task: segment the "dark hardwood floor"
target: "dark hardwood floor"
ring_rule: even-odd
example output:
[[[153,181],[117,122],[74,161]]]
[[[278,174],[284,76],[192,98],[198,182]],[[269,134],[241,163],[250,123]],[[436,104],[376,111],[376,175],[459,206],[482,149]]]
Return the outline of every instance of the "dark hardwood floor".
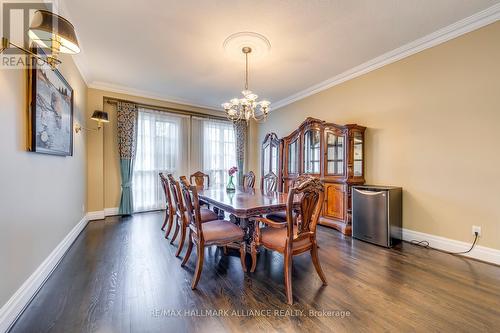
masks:
[[[279,254],[263,250],[259,256],[256,272],[243,274],[237,251],[225,257],[222,250],[211,248],[206,250],[204,270],[197,290],[191,291],[190,286],[196,258],[194,252],[185,268],[180,267],[180,259],[174,257],[176,247],[169,244],[160,230],[163,217],[161,212],[139,214],[130,219],[114,217],[89,223],[52,275],[11,330],[15,332],[186,332],[262,331],[337,332],[349,331],[376,332],[440,331],[445,332],[499,331],[500,326],[500,267],[487,264],[404,243],[396,249],[390,250],[345,237],[331,229],[319,226],[320,259],[329,282],[329,286],[323,287],[308,254],[294,258],[293,277],[294,306],[286,306],[283,284],[283,260]],[[207,316],[207,311],[221,310],[220,316]]]

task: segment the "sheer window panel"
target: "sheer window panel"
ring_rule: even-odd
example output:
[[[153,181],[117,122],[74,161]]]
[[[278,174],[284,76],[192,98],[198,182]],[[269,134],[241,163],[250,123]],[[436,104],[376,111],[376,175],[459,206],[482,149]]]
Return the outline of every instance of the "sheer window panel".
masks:
[[[201,166],[201,168],[192,171],[200,170],[209,175],[211,186],[218,186],[225,185],[228,180],[227,170],[236,165],[236,146],[235,133],[232,122],[193,117],[192,120],[192,136],[193,144],[191,158],[191,164]]]
[[[133,181],[134,211],[138,212],[165,208],[165,199],[159,178],[159,173],[162,172],[166,174],[171,173],[177,178],[188,173],[189,121],[189,117],[165,112],[139,108],[138,127],[137,151],[134,168]]]

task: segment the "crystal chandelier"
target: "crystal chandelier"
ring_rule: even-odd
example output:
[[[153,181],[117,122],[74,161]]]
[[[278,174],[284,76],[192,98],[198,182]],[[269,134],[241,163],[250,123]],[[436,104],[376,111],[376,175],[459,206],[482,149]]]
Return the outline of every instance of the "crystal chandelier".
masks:
[[[251,47],[246,46],[241,49],[245,56],[246,69],[245,74],[245,89],[241,92],[244,98],[234,98],[229,101],[222,104],[228,119],[234,122],[244,120],[248,123],[251,118],[258,122],[263,122],[267,117],[270,110],[270,102],[266,100],[258,101],[257,102],[258,96],[248,89],[248,56],[252,51]]]

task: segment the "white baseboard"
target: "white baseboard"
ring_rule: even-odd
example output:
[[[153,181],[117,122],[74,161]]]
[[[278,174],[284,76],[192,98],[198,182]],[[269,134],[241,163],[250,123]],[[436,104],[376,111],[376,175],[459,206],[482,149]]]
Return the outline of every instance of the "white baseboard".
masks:
[[[101,220],[105,218],[105,214],[104,211],[92,211],[94,212],[89,212],[87,213],[87,217],[89,221],[97,220]]]
[[[88,216],[84,216],[78,223],[66,236],[50,254],[13,295],[0,309],[0,332],[6,332],[15,321],[51,274],[65,254],[89,221]]]
[[[118,215],[119,211],[119,207],[115,207],[113,208],[105,208],[104,211],[104,215],[107,216],[114,216]]]
[[[102,211],[97,211],[89,212],[88,211],[87,216],[90,221],[97,220],[101,220],[108,216],[114,216],[118,215],[119,209],[118,207],[113,207],[115,208],[106,208]]]
[[[469,250],[472,244],[447,238],[424,233],[407,229],[403,229],[403,240],[408,241],[416,240],[417,241],[427,241],[430,247],[432,248],[450,252],[460,252]],[[500,250],[490,248],[478,245],[476,245],[472,251],[462,256],[464,256],[495,264],[500,266]]]

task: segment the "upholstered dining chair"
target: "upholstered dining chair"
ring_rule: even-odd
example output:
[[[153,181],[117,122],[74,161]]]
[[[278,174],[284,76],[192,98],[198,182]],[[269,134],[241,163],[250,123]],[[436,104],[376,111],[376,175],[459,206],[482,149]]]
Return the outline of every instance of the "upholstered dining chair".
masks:
[[[246,251],[246,245],[244,241],[244,231],[238,226],[227,220],[217,220],[205,222],[202,220],[197,187],[195,186],[190,186],[186,179],[181,179],[182,191],[187,210],[187,214],[189,218],[189,225],[188,248],[183,260],[180,266],[185,266],[192,252],[193,244],[196,246],[197,256],[196,268],[191,286],[195,290],[200,279],[203,267],[205,247],[214,245],[223,247],[229,244],[235,243],[240,243],[240,258],[243,271],[246,271],[245,261]]]
[[[319,179],[306,175],[298,177],[288,194],[286,212],[288,220],[284,223],[278,223],[265,218],[260,217],[254,218],[255,222],[254,241],[252,244],[252,256],[254,256],[256,251],[255,247],[261,245],[268,249],[274,250],[284,255],[284,279],[287,304],[293,304],[292,287],[292,257],[309,251],[317,273],[325,286],[327,281],[319,261],[316,234],[316,228],[321,211],[324,198],[324,189],[323,185]],[[294,200],[299,199],[300,212],[299,219],[295,221],[297,215],[293,214],[294,206]],[[263,229],[258,224],[263,223],[267,226]],[[255,260],[253,260],[254,264],[250,271],[255,271]]]
[[[249,171],[248,173],[243,175],[243,187],[246,188],[254,188],[255,180],[255,175],[253,171]]]
[[[187,227],[189,223],[185,205],[182,198],[182,194],[179,182],[175,180],[173,176],[171,174],[167,175],[170,187],[176,208],[176,212],[175,227],[174,234],[170,242],[172,245],[180,231],[180,237],[177,251],[175,255],[177,257],[179,256],[183,248],[186,236]],[[212,211],[208,209],[204,208],[205,209],[200,209],[201,213],[201,220],[204,222],[218,219],[218,215]],[[182,176],[181,179],[186,179],[186,177]]]
[[[169,238],[168,237],[171,231],[173,225],[173,221],[175,214],[175,208],[173,205],[171,193],[167,177],[160,171],[159,175],[162,187],[164,192],[166,203],[166,209],[164,222],[161,228],[161,230],[165,232],[165,238]],[[165,227],[167,227],[166,232]]]

